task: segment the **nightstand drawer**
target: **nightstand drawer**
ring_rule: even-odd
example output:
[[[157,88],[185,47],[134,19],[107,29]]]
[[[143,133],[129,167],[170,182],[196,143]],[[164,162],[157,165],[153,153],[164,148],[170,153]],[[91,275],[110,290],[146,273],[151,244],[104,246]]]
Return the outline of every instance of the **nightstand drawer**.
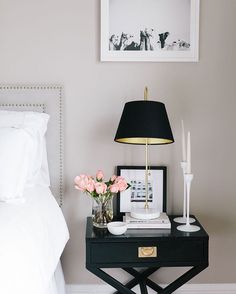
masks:
[[[153,263],[160,261],[171,262],[186,261],[184,262],[195,261],[199,261],[204,260],[204,245],[202,241],[196,240],[188,240],[144,241],[137,242],[109,242],[90,243],[90,251],[91,263],[99,264],[100,263],[104,264],[125,263],[139,263],[139,264],[148,262]]]

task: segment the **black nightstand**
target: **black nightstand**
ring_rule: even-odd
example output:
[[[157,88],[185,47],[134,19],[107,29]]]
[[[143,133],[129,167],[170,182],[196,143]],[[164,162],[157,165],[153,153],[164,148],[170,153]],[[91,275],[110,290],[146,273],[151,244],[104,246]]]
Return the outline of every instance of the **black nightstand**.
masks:
[[[135,293],[130,289],[139,284],[140,288],[142,294],[148,294],[147,287],[148,286],[158,293],[166,294],[171,293],[180,287],[208,266],[208,235],[197,220],[196,224],[201,227],[200,231],[192,233],[181,232],[176,229],[177,225],[173,220],[174,217],[170,217],[172,225],[171,230],[158,230],[154,229],[136,230],[128,230],[124,235],[116,236],[112,235],[106,230],[97,229],[93,227],[91,217],[87,218],[86,243],[86,268],[107,283],[119,291],[114,293],[131,294]],[[174,281],[165,288],[159,286],[147,277],[162,267],[190,267],[192,268]],[[124,285],[103,271],[101,268],[121,268],[135,277],[125,285]],[[147,268],[144,270],[138,271],[133,268]]]

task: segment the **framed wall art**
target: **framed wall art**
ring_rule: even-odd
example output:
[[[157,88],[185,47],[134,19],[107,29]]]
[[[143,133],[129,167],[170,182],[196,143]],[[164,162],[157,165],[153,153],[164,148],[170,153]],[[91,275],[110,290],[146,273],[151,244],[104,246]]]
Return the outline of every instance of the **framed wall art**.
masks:
[[[131,212],[131,208],[144,208],[146,194],[145,193],[145,166],[117,166],[117,175],[124,177],[131,186],[128,190],[118,193],[117,197],[116,214],[119,219],[127,212]],[[164,166],[149,166],[148,187],[148,203],[150,208],[157,208],[161,212],[166,212],[166,195],[167,173],[167,168]]]
[[[101,61],[151,61],[164,62],[175,61],[180,62],[184,61],[195,62],[199,60],[199,12],[200,0],[101,0]]]

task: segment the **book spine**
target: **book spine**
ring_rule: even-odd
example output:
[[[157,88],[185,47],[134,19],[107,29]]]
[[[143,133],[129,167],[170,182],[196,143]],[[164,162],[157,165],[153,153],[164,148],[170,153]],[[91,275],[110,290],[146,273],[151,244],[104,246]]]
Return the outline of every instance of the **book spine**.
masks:
[[[137,224],[168,224],[171,222],[168,219],[164,220],[158,220],[160,221],[154,220],[156,221],[152,220],[154,221],[150,220],[132,220],[124,217],[123,220],[124,222],[132,224],[132,223]]]
[[[125,219],[123,220],[127,223],[129,223],[133,224],[131,223],[138,224],[168,224],[169,222],[168,220],[164,221],[151,221],[135,220],[129,220]]]
[[[152,226],[148,225],[137,224],[135,225],[131,224],[127,224],[127,228],[130,229],[169,229],[172,227],[169,225],[162,226],[154,225],[150,225]]]

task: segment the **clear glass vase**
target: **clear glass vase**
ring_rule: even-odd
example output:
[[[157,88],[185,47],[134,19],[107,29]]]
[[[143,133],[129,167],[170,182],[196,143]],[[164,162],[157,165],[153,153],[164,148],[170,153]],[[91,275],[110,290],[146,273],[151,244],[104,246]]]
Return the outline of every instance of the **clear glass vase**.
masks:
[[[99,199],[93,199],[92,214],[93,226],[97,227],[98,228],[106,228],[108,223],[112,221],[113,217],[113,200],[112,198],[106,199],[101,199],[97,198]]]

